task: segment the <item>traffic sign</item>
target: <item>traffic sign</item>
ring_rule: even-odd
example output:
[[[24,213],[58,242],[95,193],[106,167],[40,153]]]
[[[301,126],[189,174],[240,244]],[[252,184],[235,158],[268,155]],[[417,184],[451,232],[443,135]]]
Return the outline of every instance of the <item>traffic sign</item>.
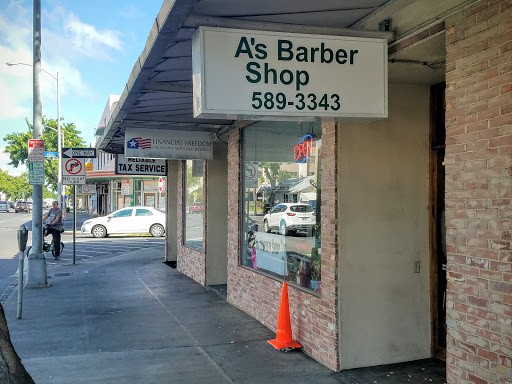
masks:
[[[85,159],[81,158],[69,158],[62,161],[62,180],[63,184],[68,185],[85,184],[86,180],[85,173]]]
[[[245,174],[245,187],[248,188],[257,188],[258,186],[258,163],[256,162],[246,162],[245,165],[244,176]]]
[[[62,148],[62,157],[65,158],[95,158],[96,156],[96,148]]]
[[[28,162],[29,178],[29,184],[32,185],[44,185],[45,179],[44,167],[44,163],[40,162],[30,162],[29,164]]]
[[[51,152],[45,151],[44,153],[44,157],[47,158],[58,158],[59,156],[58,157],[58,152]]]
[[[40,162],[44,162],[44,140],[34,139],[29,139],[28,142],[28,157],[27,162],[31,163]]]

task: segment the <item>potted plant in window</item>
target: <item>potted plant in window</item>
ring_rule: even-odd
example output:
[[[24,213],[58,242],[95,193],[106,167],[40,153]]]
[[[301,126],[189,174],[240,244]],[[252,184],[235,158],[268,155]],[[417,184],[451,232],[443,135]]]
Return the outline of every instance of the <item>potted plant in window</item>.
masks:
[[[316,292],[320,291],[321,283],[320,281],[321,277],[321,256],[316,248],[312,248],[311,255],[311,263],[310,267],[311,273],[311,288]]]
[[[299,270],[299,260],[293,257],[291,257],[288,262],[288,281],[300,283]]]

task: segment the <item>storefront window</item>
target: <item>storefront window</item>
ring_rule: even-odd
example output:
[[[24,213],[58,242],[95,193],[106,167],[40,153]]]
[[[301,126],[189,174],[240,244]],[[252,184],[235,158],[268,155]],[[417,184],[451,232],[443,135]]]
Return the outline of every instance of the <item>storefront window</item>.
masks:
[[[202,250],[203,246],[203,228],[204,224],[203,217],[204,210],[203,197],[203,161],[195,160],[187,160],[185,163],[185,169],[183,201],[184,211],[184,244],[190,247]]]
[[[271,122],[260,122],[245,128],[242,135],[242,170],[243,211],[242,218],[243,226],[242,237],[243,251],[241,257],[241,264],[317,292],[321,290],[321,246],[320,237],[321,221],[320,207],[321,176],[320,172],[321,130],[321,123]]]

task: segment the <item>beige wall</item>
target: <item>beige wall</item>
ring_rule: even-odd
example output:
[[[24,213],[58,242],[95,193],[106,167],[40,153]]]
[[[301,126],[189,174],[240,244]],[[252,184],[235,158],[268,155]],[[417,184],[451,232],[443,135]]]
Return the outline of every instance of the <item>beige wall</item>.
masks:
[[[166,242],[165,261],[177,261],[177,224],[178,220],[177,203],[177,192],[178,184],[177,184],[179,165],[179,161],[175,160],[167,160],[167,166],[168,170],[166,190],[167,193],[166,198],[166,237],[165,235]]]
[[[340,351],[341,369],[399,362],[429,357],[430,353],[428,196],[429,186],[429,86],[389,84],[389,118],[366,124],[341,124],[339,144],[339,257],[340,279]],[[421,261],[421,273],[414,273],[414,261]]]

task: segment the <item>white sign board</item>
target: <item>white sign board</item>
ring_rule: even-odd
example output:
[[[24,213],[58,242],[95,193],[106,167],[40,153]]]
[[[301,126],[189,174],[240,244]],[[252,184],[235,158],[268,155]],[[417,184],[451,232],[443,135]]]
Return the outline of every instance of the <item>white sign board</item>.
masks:
[[[29,139],[28,142],[28,155],[27,162],[31,163],[38,162],[44,162],[44,140],[34,139]]]
[[[127,128],[125,134],[125,157],[130,158],[176,159],[177,160],[187,160],[191,159],[204,160],[213,160],[213,134],[208,132],[194,131],[183,131],[168,129],[164,130],[144,129],[135,129]]]
[[[259,232],[255,232],[255,241],[254,245],[256,253],[256,263],[258,268],[270,271],[280,275],[288,275],[287,263],[286,244],[286,239],[284,236]]]
[[[383,39],[301,34],[216,28],[210,27],[199,27],[192,43],[194,104],[194,117],[212,118],[274,120],[279,118],[298,119],[321,117],[332,117],[340,119],[365,119],[386,118],[388,113],[387,96],[387,40]]]
[[[131,195],[131,186],[130,179],[121,179],[121,195],[125,196],[127,195]]]
[[[63,184],[68,185],[86,184],[85,169],[85,158],[71,158],[69,159],[62,159],[62,180]]]
[[[245,165],[244,173],[245,187],[248,188],[257,188],[258,186],[258,163],[256,162],[246,162]]]
[[[96,184],[85,184],[83,185],[79,185],[77,191],[77,193],[82,194],[96,194]]]
[[[43,162],[30,162],[32,163],[28,163],[29,183],[31,185],[44,185],[45,181],[45,177],[44,164]]]
[[[29,185],[44,185],[45,180],[44,165],[44,140],[38,139],[29,139],[28,142],[28,158],[27,158],[29,178]]]
[[[166,160],[159,159],[139,158],[127,158],[122,154],[118,154],[116,157],[116,169],[115,173],[122,175],[146,175],[165,176],[167,172]]]

